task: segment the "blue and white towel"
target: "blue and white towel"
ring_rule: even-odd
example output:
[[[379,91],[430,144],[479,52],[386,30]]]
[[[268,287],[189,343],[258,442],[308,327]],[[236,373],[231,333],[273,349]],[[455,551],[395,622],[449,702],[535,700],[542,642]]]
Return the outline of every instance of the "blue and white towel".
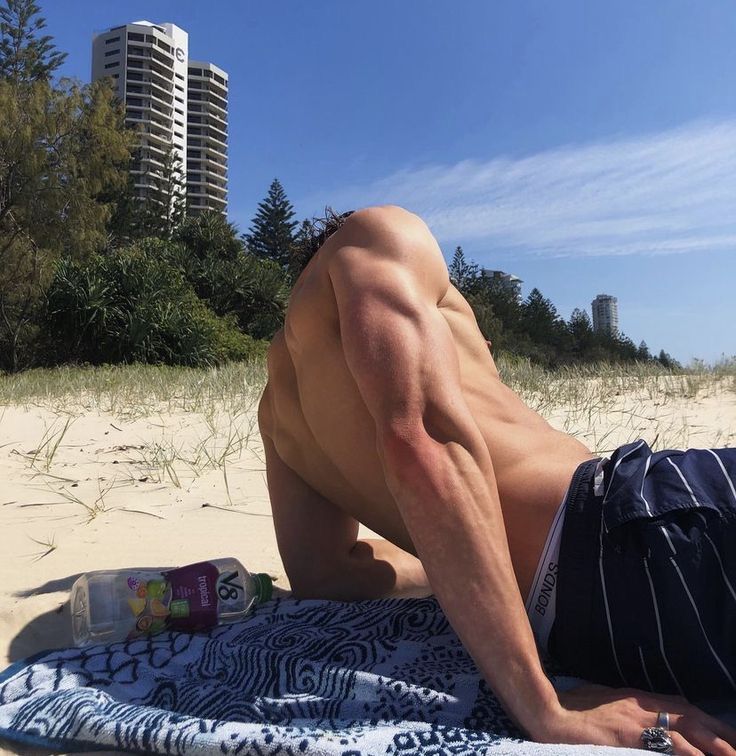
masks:
[[[546,746],[524,741],[481,677],[434,599],[370,601],[351,603],[278,599],[261,606],[245,622],[216,628],[208,634],[165,633],[150,639],[87,648],[50,651],[11,666],[0,677],[0,741],[64,751],[95,750],[171,754],[297,754],[426,756],[448,754],[581,754],[593,751],[589,746]],[[602,748],[596,752],[618,754],[640,752]]]

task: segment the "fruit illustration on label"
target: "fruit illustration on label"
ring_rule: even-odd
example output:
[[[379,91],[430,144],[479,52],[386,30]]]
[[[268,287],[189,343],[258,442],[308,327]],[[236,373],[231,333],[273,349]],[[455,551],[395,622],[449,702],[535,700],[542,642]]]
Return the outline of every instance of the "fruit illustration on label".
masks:
[[[136,629],[144,633],[148,632],[153,622],[153,618],[149,615],[144,615],[139,618],[136,624]]]
[[[164,581],[151,580],[147,583],[146,587],[148,596],[152,599],[162,599],[168,588],[168,584]]]
[[[158,598],[155,598],[150,600],[150,609],[153,616],[159,618],[168,616],[169,610],[167,606]]]
[[[141,614],[145,610],[146,604],[146,600],[143,598],[129,598],[128,602],[134,615],[137,616]]]
[[[145,585],[140,585],[137,590],[136,593],[139,598],[143,598],[145,599],[147,595],[147,589]]]

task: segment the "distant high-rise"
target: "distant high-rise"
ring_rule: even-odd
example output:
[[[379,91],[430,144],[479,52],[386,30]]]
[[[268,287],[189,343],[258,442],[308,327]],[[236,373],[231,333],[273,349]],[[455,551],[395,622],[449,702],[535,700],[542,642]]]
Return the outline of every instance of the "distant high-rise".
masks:
[[[171,149],[181,168],[183,181],[186,185],[187,213],[195,213],[210,209],[225,213],[227,209],[227,107],[228,75],[214,64],[188,60],[188,33],[172,23],[157,24],[147,21],[138,21],[109,29],[94,36],[92,50],[92,80],[112,76],[119,97],[126,107],[126,125],[137,125],[140,132],[140,149],[131,170],[137,196],[145,198],[163,170],[166,151]]]
[[[513,295],[517,300],[521,300],[521,284],[524,282],[517,276],[500,271],[481,268],[480,274],[482,278],[490,279],[499,285],[503,289]]]
[[[617,298],[606,294],[599,294],[592,302],[592,311],[593,327],[594,331],[599,331],[607,333],[610,335],[617,335],[619,330]]]

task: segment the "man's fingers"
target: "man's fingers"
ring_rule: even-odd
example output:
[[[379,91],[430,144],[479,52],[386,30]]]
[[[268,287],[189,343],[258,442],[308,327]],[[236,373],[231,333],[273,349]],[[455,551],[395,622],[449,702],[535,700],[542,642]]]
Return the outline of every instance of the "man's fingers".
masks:
[[[672,740],[674,752],[679,756],[704,756],[704,752],[700,750],[690,743],[681,733],[671,730],[669,734]],[[642,748],[643,744],[638,746]]]
[[[733,756],[736,752],[726,741],[719,737],[714,733],[704,728],[691,728],[685,734],[686,739],[691,743],[695,745],[703,751],[711,756]]]
[[[686,713],[670,715],[670,723],[671,729],[677,730],[695,742],[708,753],[712,753],[718,756],[736,756],[736,730],[732,727],[718,719],[706,714],[695,707],[690,706]],[[709,747],[711,741],[718,746],[714,748]]]
[[[719,721],[696,710],[695,714],[681,715],[675,715],[671,720],[671,734],[674,744],[674,735],[680,735],[691,745],[700,749],[705,753],[714,756],[736,756],[736,751],[732,745],[720,735]],[[679,750],[675,747],[675,752],[679,754]]]

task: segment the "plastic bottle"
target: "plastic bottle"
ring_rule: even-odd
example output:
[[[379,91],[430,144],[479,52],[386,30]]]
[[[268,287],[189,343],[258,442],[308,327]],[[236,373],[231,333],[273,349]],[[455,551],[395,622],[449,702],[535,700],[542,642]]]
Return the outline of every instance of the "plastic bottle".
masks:
[[[74,644],[78,646],[129,640],[167,630],[193,632],[210,628],[218,624],[236,621],[244,617],[254,604],[270,600],[273,585],[269,575],[261,573],[251,575],[236,558],[222,558],[171,569],[164,568],[126,569],[85,573],[72,586],[70,601]]]

